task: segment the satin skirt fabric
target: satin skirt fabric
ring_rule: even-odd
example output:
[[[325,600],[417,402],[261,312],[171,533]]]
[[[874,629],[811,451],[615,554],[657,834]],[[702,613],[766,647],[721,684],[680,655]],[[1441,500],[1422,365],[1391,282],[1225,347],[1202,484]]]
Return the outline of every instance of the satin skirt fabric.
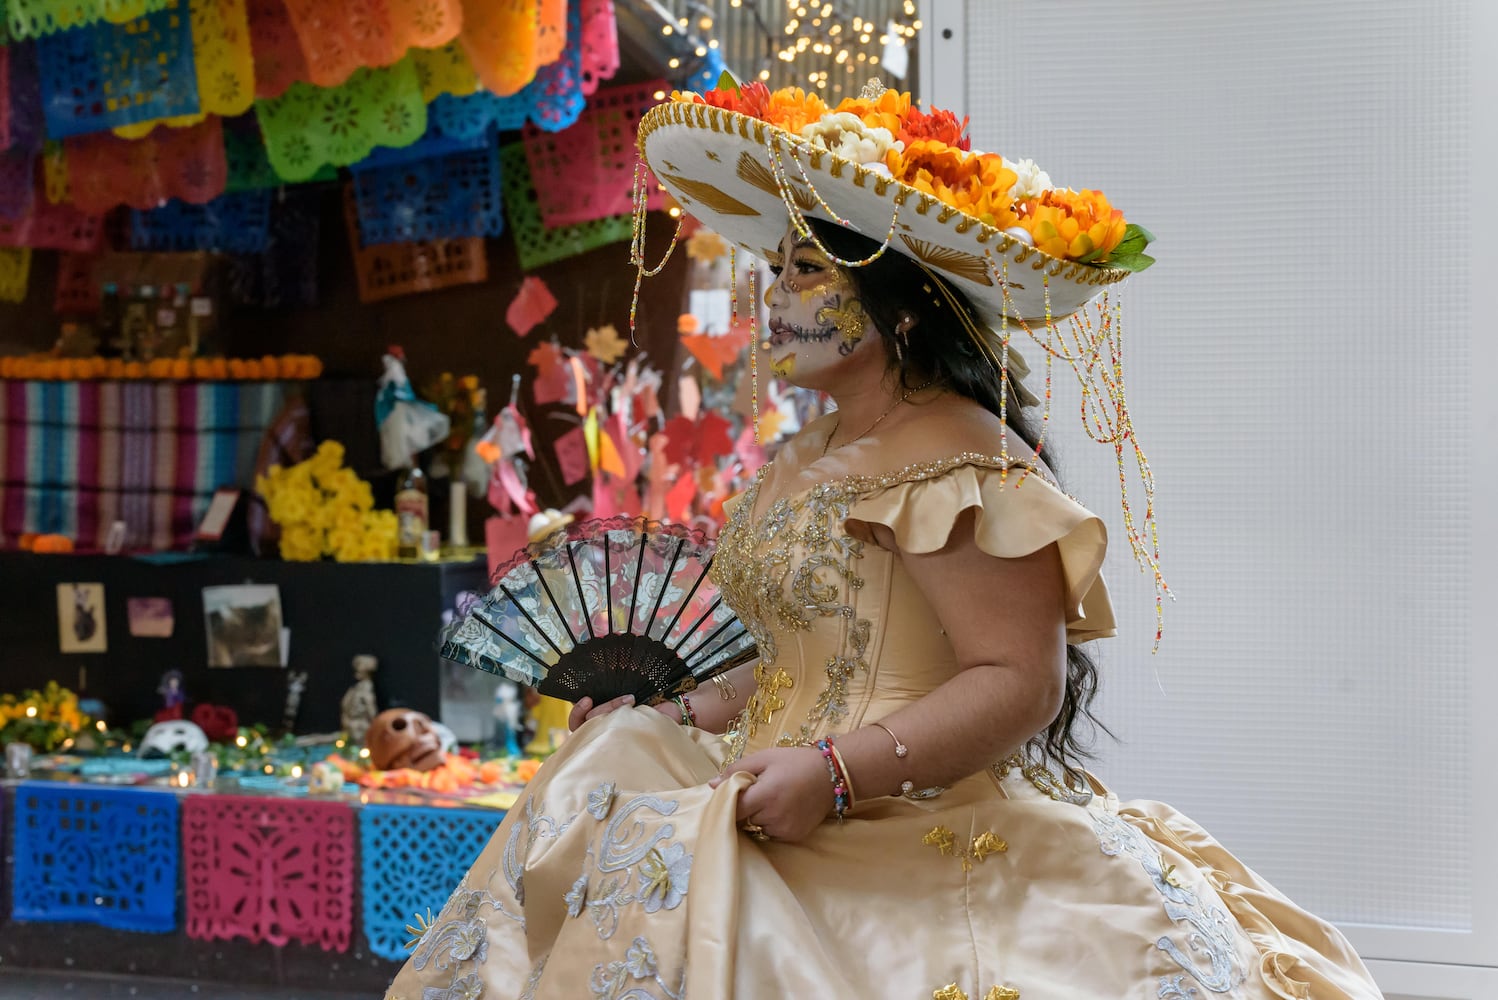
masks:
[[[675,725],[658,711],[636,707],[588,723],[542,768],[397,976],[387,996],[401,1000],[477,1000],[481,998],[753,998],[826,997],[1036,1000],[1377,998],[1380,994],[1349,944],[1333,927],[1295,906],[1185,817],[1158,802],[1119,802],[1100,786],[1073,801],[1057,800],[1021,772],[976,774],[927,802],[890,798],[862,802],[842,825],[829,820],[801,843],[755,842],[735,826],[735,799],[751,779],[740,773],[714,790],[706,785],[726,757],[721,737]]]

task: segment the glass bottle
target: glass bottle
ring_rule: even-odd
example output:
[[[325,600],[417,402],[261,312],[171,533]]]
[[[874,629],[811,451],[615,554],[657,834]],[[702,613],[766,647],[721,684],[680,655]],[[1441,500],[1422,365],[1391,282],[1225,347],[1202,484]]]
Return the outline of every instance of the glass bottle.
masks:
[[[413,455],[409,467],[403,471],[395,496],[394,507],[398,520],[398,556],[404,559],[414,559],[421,555],[429,521],[428,486],[427,479]]]
[[[153,286],[145,285],[140,288],[137,294],[141,307],[142,320],[132,332],[132,342],[129,347],[130,356],[132,360],[148,362],[156,358],[158,339],[157,325],[161,318],[158,314],[156,293]]]
[[[99,310],[96,321],[100,355],[106,357],[118,357],[122,355],[121,329],[122,315],[122,305],[117,283],[107,282],[102,287]]]

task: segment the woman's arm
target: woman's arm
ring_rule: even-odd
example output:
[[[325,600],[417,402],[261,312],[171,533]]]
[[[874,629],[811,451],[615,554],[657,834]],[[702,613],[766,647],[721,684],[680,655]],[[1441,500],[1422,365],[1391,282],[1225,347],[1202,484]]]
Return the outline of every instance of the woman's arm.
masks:
[[[963,670],[912,705],[835,739],[857,799],[899,794],[905,780],[917,788],[948,785],[1009,755],[1050,724],[1060,710],[1066,681],[1064,581],[1058,550],[1053,544],[1025,557],[1006,559],[989,556],[976,545],[973,511],[959,517],[946,548],[927,554],[901,553],[891,531],[874,525],[876,543],[896,553],[937,615]],[[799,840],[821,823],[833,809],[832,784],[819,751],[813,747],[770,748],[748,755],[728,770],[753,772],[757,780],[739,796],[738,819],[753,823],[776,839]],[[901,759],[889,734],[871,724],[877,721],[888,725],[908,751]]]
[[[919,788],[948,785],[1007,757],[1048,726],[1060,711],[1066,683],[1065,586],[1059,553],[1053,544],[1021,558],[1001,559],[979,550],[974,537],[974,512],[968,511],[957,520],[949,546],[929,554],[900,553],[889,529],[873,525],[877,543],[900,554],[901,562],[937,614],[962,671],[918,701],[836,739],[859,798],[898,794],[904,780]],[[905,758],[896,756],[894,739],[872,723],[885,724],[908,749]]]
[[[708,680],[685,697],[700,728],[713,733],[723,733],[730,722],[740,713],[755,689],[754,668],[758,660],[734,668],[719,675],[723,680],[721,685]],[[595,706],[591,699],[585,697],[575,704],[569,718],[569,729],[574,730],[585,721],[634,704],[634,696],[627,695]],[[674,700],[662,702],[652,707],[678,722],[683,721],[680,708]]]

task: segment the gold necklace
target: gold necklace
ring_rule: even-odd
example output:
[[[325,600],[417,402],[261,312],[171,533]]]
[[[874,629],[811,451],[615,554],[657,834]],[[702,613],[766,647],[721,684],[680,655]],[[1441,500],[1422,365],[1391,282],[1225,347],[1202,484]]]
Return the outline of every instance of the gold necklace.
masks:
[[[873,431],[879,423],[916,393],[936,383],[939,379],[931,379],[919,385],[908,390],[892,405],[877,417],[873,423],[863,432],[838,447],[844,447],[861,439]],[[822,454],[823,458],[829,453],[831,441],[841,427],[841,417],[839,413],[837,421],[824,443]]]

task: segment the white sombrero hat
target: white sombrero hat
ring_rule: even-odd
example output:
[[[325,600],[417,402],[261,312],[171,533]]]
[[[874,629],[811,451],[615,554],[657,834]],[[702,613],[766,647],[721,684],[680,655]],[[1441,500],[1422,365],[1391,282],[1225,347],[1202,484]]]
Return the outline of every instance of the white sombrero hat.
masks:
[[[1040,251],[1021,227],[1001,229],[928,192],[894,178],[883,162],[857,163],[803,136],[745,113],[699,102],[699,95],[678,95],[646,113],[639,127],[638,144],[642,158],[685,211],[752,254],[773,260],[790,215],[839,223],[912,258],[968,295],[983,322],[996,327],[1005,315],[1030,323],[1066,317],[1132,270],[1061,258]],[[1132,257],[1144,246],[1137,241],[1129,249]],[[849,118],[829,111],[821,119]]]

